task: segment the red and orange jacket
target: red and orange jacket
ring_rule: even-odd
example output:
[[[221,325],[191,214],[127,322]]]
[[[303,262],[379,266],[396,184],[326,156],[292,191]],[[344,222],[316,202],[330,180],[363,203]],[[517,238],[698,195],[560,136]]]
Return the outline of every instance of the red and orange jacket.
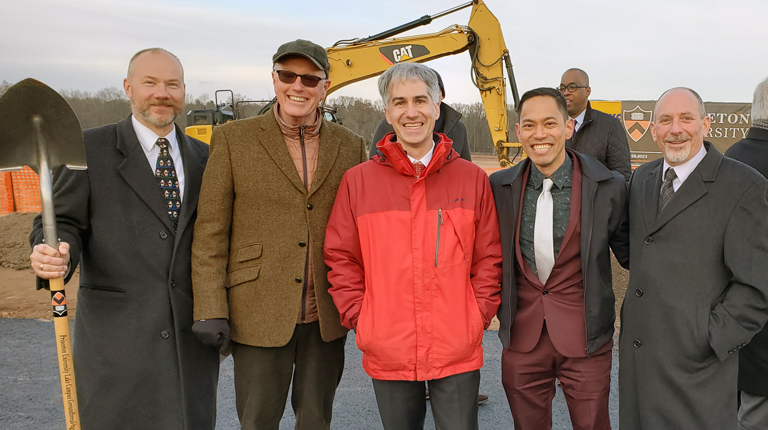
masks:
[[[501,249],[497,216],[488,178],[481,168],[463,159],[451,148],[452,142],[443,134],[436,134],[433,158],[421,176],[417,177],[410,161],[399,143],[391,141],[392,134],[386,135],[378,145],[379,153],[370,160],[347,171],[342,180],[326,231],[325,260],[329,267],[330,293],[340,313],[342,326],[356,329],[357,345],[363,353],[363,366],[369,376],[382,380],[431,380],[479,369],[483,364],[482,335],[500,305]]]

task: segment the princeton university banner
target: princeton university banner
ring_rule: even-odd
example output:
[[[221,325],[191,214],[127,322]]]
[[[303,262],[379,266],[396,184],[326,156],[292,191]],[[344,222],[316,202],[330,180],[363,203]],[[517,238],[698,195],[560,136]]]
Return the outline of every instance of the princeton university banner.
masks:
[[[661,152],[653,140],[649,128],[655,101],[590,101],[593,108],[614,116],[619,119],[627,135],[631,153],[632,164],[635,166],[661,157]],[[711,122],[710,132],[704,139],[714,144],[717,149],[723,152],[734,143],[746,137],[751,124],[751,103],[735,103],[705,102],[706,110]]]

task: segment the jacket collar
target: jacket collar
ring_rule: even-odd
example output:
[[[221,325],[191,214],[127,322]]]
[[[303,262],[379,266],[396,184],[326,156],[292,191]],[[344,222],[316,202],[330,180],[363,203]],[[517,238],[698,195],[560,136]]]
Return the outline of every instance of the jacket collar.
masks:
[[[457,111],[449,105],[445,103],[441,102],[441,115],[444,119],[443,133],[447,135],[451,132],[452,128],[456,125],[462,117],[462,114]]]
[[[661,174],[663,159],[655,160],[655,165],[647,172],[643,181],[643,213],[648,233],[651,234],[658,230],[678,214],[702,197],[708,193],[705,183],[715,181],[724,156],[710,143],[705,140],[704,145],[707,151],[706,155],[678,190],[662,212],[658,213],[658,202],[662,181]]]
[[[613,173],[597,160],[592,157],[584,155],[570,149],[565,151],[573,157],[577,157],[580,163],[582,175],[595,182],[599,182],[613,178]],[[503,171],[502,185],[510,185],[517,181],[525,171],[527,165],[531,162],[529,158],[526,158],[518,164]]]
[[[162,222],[171,233],[175,234],[171,221],[164,204],[153,170],[150,166],[133,127],[131,115],[129,115],[117,124],[117,141],[116,146],[124,158],[115,168],[125,181]],[[179,127],[175,126],[178,142],[184,162],[185,180],[185,193],[176,231],[181,232],[188,224],[196,209],[202,174],[205,162],[205,154],[195,147],[181,131]]]
[[[759,140],[764,141],[768,141],[768,130],[756,127],[752,127],[748,130],[747,139]]]
[[[377,163],[394,167],[400,174],[408,176],[416,176],[413,166],[401,145],[396,139],[396,133],[388,133],[377,145],[377,155],[372,158]],[[452,149],[452,142],[444,133],[433,133],[433,139],[435,143],[432,159],[421,177],[422,179],[431,173],[441,169],[444,164],[451,161],[459,156],[457,152]]]
[[[258,140],[283,173],[297,189],[306,194],[311,195],[318,190],[328,176],[338,155],[341,144],[339,137],[335,135],[332,129],[328,127],[325,120],[321,119],[317,166],[313,180],[309,191],[306,190],[289,152],[274,113],[271,109],[266,118],[258,122],[261,131],[258,135]]]

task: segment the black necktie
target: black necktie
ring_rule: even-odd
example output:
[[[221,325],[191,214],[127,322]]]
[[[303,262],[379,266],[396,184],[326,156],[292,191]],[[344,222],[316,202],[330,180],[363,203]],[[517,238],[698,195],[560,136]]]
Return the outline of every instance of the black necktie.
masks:
[[[173,159],[170,154],[170,145],[168,140],[164,138],[159,138],[156,143],[160,147],[160,152],[157,159],[155,174],[162,193],[165,205],[174,228],[176,231],[180,209],[180,190]]]
[[[664,182],[662,187],[660,196],[659,203],[658,211],[661,212],[671,199],[675,193],[672,182],[677,176],[673,168],[670,167],[666,170],[665,175]]]

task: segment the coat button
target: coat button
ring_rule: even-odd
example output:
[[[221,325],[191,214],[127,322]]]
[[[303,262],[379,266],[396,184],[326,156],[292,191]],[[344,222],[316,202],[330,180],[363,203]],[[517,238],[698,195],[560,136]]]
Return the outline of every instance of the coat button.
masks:
[[[642,346],[642,342],[640,340],[636,340],[633,342],[633,346],[636,348],[640,348]]]
[[[296,277],[295,280],[296,283],[300,283],[302,282],[302,278],[300,277]]]
[[[176,288],[176,284],[177,285],[175,281],[172,281],[171,283],[171,287],[174,288]]]
[[[653,243],[653,238],[649,236],[645,238],[644,243],[647,245],[649,245]]]
[[[304,241],[300,241],[299,244],[300,247],[304,247],[306,246],[306,242]]]
[[[163,330],[161,333],[161,337],[164,339],[168,339],[170,337],[170,333],[169,335],[168,331]]]
[[[165,231],[161,231],[159,234],[160,238],[162,239],[166,239],[168,237],[168,233]]]
[[[311,204],[307,204],[307,208],[308,210],[312,210],[313,209],[313,205],[310,203]]]
[[[545,296],[548,296],[549,292],[546,290],[545,290],[541,293]]]
[[[642,289],[636,289],[635,294],[638,297],[642,297],[644,293]]]

